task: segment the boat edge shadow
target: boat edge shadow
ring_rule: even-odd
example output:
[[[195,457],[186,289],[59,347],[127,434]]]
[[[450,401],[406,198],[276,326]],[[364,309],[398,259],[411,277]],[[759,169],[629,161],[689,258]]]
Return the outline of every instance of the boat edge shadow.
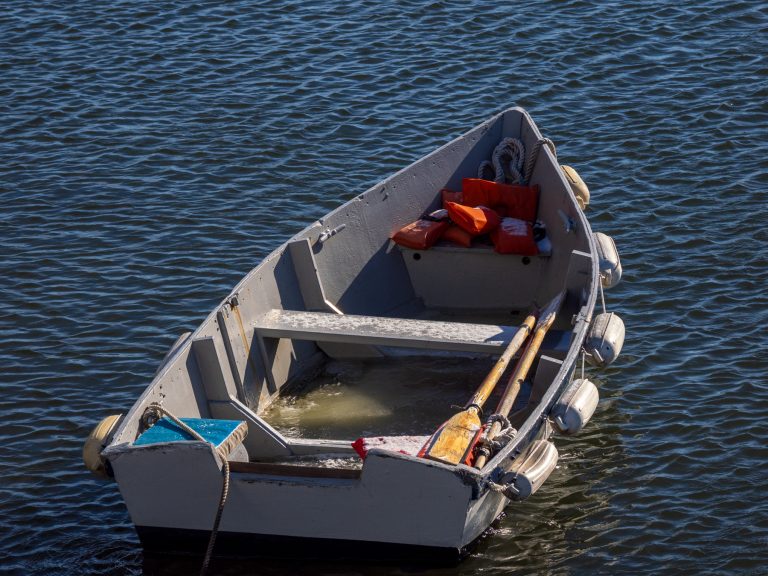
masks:
[[[214,557],[220,559],[233,559],[302,560],[314,560],[336,565],[342,565],[352,562],[375,565],[412,564],[423,568],[455,567],[470,555],[485,533],[463,548],[444,547],[383,542],[229,532],[222,531],[217,534]],[[204,555],[210,535],[210,531],[188,529],[140,526],[135,526],[146,559],[160,562],[165,558],[184,556],[192,558]]]

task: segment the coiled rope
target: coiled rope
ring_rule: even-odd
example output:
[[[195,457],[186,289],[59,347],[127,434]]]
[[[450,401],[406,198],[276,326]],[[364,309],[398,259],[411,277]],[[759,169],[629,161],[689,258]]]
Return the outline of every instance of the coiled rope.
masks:
[[[525,149],[523,143],[519,139],[513,138],[503,138],[494,149],[491,157],[491,161],[485,161],[481,163],[478,172],[478,177],[487,179],[492,172],[494,181],[498,183],[522,183],[523,177],[522,169],[525,157]]]
[[[514,138],[503,138],[494,149],[490,160],[482,161],[478,168],[478,179],[492,180],[498,183],[519,184],[528,184],[540,152],[542,146],[546,144],[556,158],[556,149],[554,143],[548,138],[539,139],[532,147],[531,153],[526,156],[525,146],[521,140]]]
[[[505,425],[500,434],[492,441],[486,445],[480,448],[488,452],[487,457],[493,452],[497,452],[516,437],[517,431],[505,416],[495,414],[493,418],[498,416]],[[517,494],[513,488],[514,484],[514,477],[511,482],[507,484],[503,484],[497,483],[491,480],[487,480],[487,486],[491,491],[501,493],[511,500],[517,499]]]
[[[223,463],[223,485],[216,515],[201,569],[200,576],[204,576],[207,572],[215,544],[225,503],[228,497],[230,477],[230,468],[229,463],[226,457],[220,455]],[[190,427],[174,415],[157,403],[152,403],[148,407],[144,414],[146,416],[153,413],[160,415],[164,415],[180,428],[197,440],[211,445],[216,450],[214,444],[206,440],[196,431]]]

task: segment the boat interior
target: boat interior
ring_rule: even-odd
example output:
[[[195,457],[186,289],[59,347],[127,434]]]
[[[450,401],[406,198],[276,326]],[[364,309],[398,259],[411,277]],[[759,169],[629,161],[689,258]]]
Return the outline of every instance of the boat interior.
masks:
[[[400,246],[389,240],[397,229],[441,206],[440,189],[460,189],[463,178],[476,177],[479,163],[488,158],[502,137],[520,138],[528,149],[542,136],[525,112],[511,108],[351,200],[288,241],[249,273],[196,331],[174,344],[155,378],[119,429],[112,443],[133,442],[142,431],[141,416],[149,403],[160,402],[179,417],[243,420],[248,423],[248,434],[244,441],[247,457],[233,464],[233,472],[257,472],[293,464],[291,474],[357,474],[361,465],[347,440],[290,437],[269,423],[270,407],[279,397],[305,392],[330,363],[388,365],[407,357],[465,358],[477,363],[478,383],[509,342],[524,316],[535,306],[544,306],[563,289],[567,296],[514,413],[513,424],[520,425],[530,414],[556,377],[572,346],[573,318],[578,315],[594,291],[595,265],[588,226],[551,152],[542,146],[530,180],[541,188],[537,218],[545,223],[552,250],[545,255],[527,256],[495,253],[492,246],[477,245],[467,248],[443,242],[421,251]],[[430,420],[411,434],[432,434],[436,423]],[[455,412],[455,403],[446,402],[445,415]],[[459,391],[469,397],[473,389],[466,384]],[[317,461],[309,467],[307,457]],[[351,467],[338,459],[354,462]]]

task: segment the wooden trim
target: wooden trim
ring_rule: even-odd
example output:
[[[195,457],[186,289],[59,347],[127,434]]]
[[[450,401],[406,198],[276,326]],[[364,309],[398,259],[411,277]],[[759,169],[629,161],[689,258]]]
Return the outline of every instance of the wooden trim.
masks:
[[[356,469],[348,469],[326,468],[307,466],[253,462],[230,462],[230,470],[234,473],[243,473],[274,476],[316,478],[331,478],[353,480],[361,478],[362,470]]]

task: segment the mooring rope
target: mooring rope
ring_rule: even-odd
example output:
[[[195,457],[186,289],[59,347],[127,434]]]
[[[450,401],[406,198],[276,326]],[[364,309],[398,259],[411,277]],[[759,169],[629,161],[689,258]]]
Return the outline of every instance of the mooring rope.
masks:
[[[605,300],[603,287],[602,280],[602,275],[600,275],[598,284],[601,298],[603,313],[606,313],[607,311]]]
[[[549,147],[553,155],[556,159],[556,149],[554,143],[548,138],[544,138],[537,140],[526,160],[523,175],[525,184],[529,183],[531,176],[540,152],[541,147],[545,144]]]
[[[229,463],[225,455],[219,454],[223,463],[223,467],[222,471],[224,476],[222,490],[215,519],[201,569],[200,575],[203,576],[207,573],[215,544],[225,503],[228,497],[230,477],[230,470]],[[147,410],[155,410],[159,413],[166,416],[175,424],[194,438],[200,441],[211,445],[216,452],[216,447],[210,442],[204,439],[201,435],[163,407],[157,403],[151,403]]]

